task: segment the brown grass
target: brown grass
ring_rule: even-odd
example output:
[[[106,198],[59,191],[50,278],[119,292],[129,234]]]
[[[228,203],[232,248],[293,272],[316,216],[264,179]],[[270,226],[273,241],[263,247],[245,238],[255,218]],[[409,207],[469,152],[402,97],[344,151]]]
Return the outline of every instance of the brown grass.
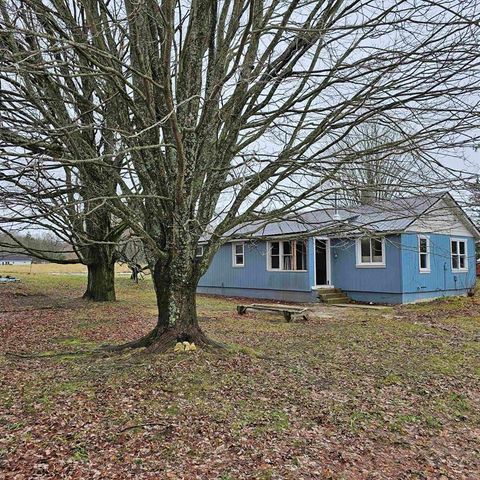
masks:
[[[30,274],[34,275],[41,274],[50,274],[54,273],[59,274],[77,274],[81,273],[86,274],[87,272],[86,266],[79,264],[72,264],[66,265],[60,264],[49,263],[45,264],[19,265],[0,265],[0,275],[26,275]],[[129,273],[129,268],[125,265],[116,264],[116,273]]]

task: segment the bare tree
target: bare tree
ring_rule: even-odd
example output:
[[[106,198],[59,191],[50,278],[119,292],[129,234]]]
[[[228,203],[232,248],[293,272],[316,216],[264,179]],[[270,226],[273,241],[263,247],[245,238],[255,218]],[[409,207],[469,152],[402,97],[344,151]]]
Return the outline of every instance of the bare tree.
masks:
[[[61,242],[53,236],[45,233],[32,235],[29,231],[25,234],[20,235],[13,240],[8,235],[0,234],[0,251],[3,253],[14,253],[29,254],[35,256],[31,252],[46,252],[53,257],[54,260],[64,260],[68,253],[69,247],[67,244]],[[19,243],[26,246],[23,248],[19,248]]]
[[[115,152],[115,132],[109,127],[108,120],[116,106],[115,99],[94,107],[96,89],[101,88],[101,80],[96,80],[80,71],[86,65],[81,56],[76,58],[78,65],[68,65],[69,56],[56,49],[55,35],[63,35],[48,23],[48,4],[39,2],[34,5],[1,3],[1,8],[4,26],[16,28],[10,21],[23,28],[38,29],[38,35],[25,35],[16,39],[13,30],[6,29],[1,35],[1,98],[0,151],[1,157],[0,186],[0,230],[21,250],[26,250],[38,258],[59,263],[81,263],[87,266],[88,278],[84,298],[99,301],[115,300],[114,268],[117,257],[117,242],[126,225],[113,218],[107,201],[116,191],[118,178],[110,173],[123,162]],[[60,260],[54,252],[32,248],[22,242],[18,233],[29,228],[52,232],[56,237],[72,246],[75,256]],[[68,14],[68,8],[76,10],[76,6],[67,2],[64,11],[59,3],[58,15],[73,29],[74,24]],[[72,40],[86,38],[83,32],[71,30]],[[102,159],[98,162],[82,160],[98,156]],[[80,6],[80,15],[86,11]]]
[[[434,156],[443,149],[452,150],[470,144],[476,132],[480,27],[466,19],[478,16],[476,0],[415,1],[327,0],[239,0],[141,1],[1,0],[2,56],[0,78],[3,83],[2,127],[0,136],[8,145],[4,157],[22,152],[23,159],[48,158],[51,177],[57,169],[78,170],[92,202],[101,198],[113,219],[126,225],[145,245],[155,287],[159,312],[157,325],[147,336],[127,346],[147,346],[158,352],[179,339],[188,339],[202,346],[215,345],[198,327],[195,300],[196,285],[221,244],[233,238],[244,223],[262,224],[309,207],[336,192],[345,162],[353,162],[351,154],[339,158],[339,148],[354,130],[368,124],[386,125],[399,134],[383,154],[417,151],[418,162],[453,175]],[[199,241],[209,237],[202,259],[194,255]],[[368,151],[362,146],[354,153],[357,165]],[[103,137],[102,148],[90,148],[99,134]],[[33,163],[45,173],[45,164]]]
[[[145,271],[149,273],[149,269],[145,254],[143,242],[127,231],[124,234],[122,238],[122,243],[118,249],[118,262],[122,264],[126,264],[131,271],[131,279],[136,283],[138,283],[139,277],[144,275]]]
[[[478,175],[475,179],[467,185],[467,191],[468,193],[466,201],[464,203],[464,208],[471,212],[473,219],[476,224],[480,224],[480,178]]]
[[[125,227],[120,223],[115,224],[107,207],[105,197],[95,198],[98,193],[97,189],[92,192],[91,185],[98,180],[95,176],[85,177],[77,170],[68,165],[59,168],[48,163],[45,153],[25,154],[25,148],[21,152],[10,150],[2,162],[2,172],[0,172],[0,230],[5,238],[4,246],[8,246],[9,250],[25,251],[40,259],[56,263],[71,264],[81,263],[87,266],[88,276],[84,298],[97,301],[106,301],[115,300],[114,267],[117,256],[117,242]],[[50,232],[59,242],[69,244],[73,255],[59,257],[58,251],[34,246],[26,242],[22,232],[31,230],[38,232]],[[111,191],[115,188],[107,184]]]
[[[387,200],[400,196],[419,194],[419,190],[435,176],[433,171],[422,171],[428,167],[425,163],[416,159],[417,152],[414,147],[409,151],[403,147],[404,141],[399,137],[399,133],[376,124],[366,124],[353,129],[350,135],[338,145],[339,151],[339,159],[344,167],[338,172],[341,190],[337,195],[341,204],[347,206],[354,204],[373,204],[382,200]],[[399,139],[400,146],[400,153],[395,153],[395,145]]]

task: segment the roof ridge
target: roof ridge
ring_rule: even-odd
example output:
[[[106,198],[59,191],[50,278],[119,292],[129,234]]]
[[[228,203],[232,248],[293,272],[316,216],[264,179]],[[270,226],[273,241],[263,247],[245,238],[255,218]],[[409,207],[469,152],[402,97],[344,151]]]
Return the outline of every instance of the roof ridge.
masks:
[[[426,198],[424,199],[439,199],[449,192],[445,191],[441,191],[443,192],[421,195],[411,195],[404,197],[396,197],[389,199],[378,200],[374,205],[368,204],[361,204],[355,205],[343,206],[336,208],[333,206],[322,208],[317,208],[310,210],[300,211],[290,215],[301,215],[309,213],[321,212],[336,211],[334,210],[351,212],[353,213],[356,209],[372,207],[376,207],[380,204],[390,203],[394,203],[397,201]]]

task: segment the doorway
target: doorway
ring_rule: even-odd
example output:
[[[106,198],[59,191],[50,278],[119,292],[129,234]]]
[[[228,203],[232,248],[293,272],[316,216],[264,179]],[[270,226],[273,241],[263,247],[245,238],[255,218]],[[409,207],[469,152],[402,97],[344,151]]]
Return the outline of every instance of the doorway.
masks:
[[[328,253],[329,255],[329,240],[325,239],[315,239],[315,286],[323,286],[330,285],[329,270],[330,265],[329,264]]]

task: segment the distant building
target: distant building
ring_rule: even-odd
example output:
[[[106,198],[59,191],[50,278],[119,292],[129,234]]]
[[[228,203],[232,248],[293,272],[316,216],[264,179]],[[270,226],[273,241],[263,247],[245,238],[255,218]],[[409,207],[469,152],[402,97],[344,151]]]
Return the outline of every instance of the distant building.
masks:
[[[21,254],[0,254],[0,265],[28,265],[32,264],[32,257],[27,255]]]

